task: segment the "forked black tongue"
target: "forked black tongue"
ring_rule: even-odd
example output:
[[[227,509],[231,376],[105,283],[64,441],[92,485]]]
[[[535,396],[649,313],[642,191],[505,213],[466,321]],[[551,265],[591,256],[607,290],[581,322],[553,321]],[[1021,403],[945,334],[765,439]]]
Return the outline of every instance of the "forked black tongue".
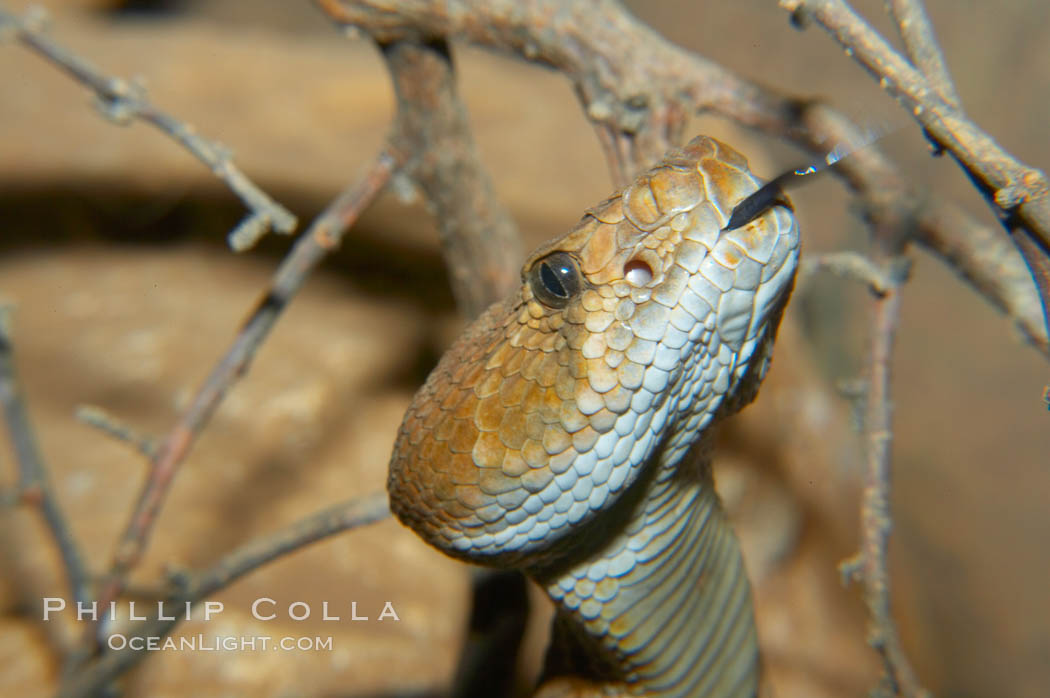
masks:
[[[784,193],[784,189],[798,185],[806,176],[818,174],[845,157],[872,144],[895,129],[887,130],[870,130],[858,141],[851,143],[841,143],[837,145],[823,157],[805,166],[784,172],[770,180],[756,191],[739,202],[734,208],[727,224],[723,230],[729,231],[744,226],[772,207],[778,205],[790,206]]]

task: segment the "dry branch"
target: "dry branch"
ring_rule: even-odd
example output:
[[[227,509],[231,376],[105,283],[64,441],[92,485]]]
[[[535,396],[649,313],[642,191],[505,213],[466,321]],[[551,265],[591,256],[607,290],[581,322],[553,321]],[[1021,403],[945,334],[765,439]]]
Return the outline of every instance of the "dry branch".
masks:
[[[150,464],[150,472],[116,549],[109,573],[100,592],[100,601],[105,605],[117,598],[125,586],[128,574],[140,560],[164,498],[181,464],[198,436],[232,384],[246,373],[253,357],[286,306],[302,285],[308,275],[329,251],[337,247],[344,233],[383,188],[400,162],[397,155],[384,150],[362,179],[342,192],[307,229],[275,272],[270,288],[261,299],[229,349],[197,392],[187,409],[164,440]]]
[[[888,546],[892,523],[890,509],[891,449],[893,437],[892,422],[891,370],[893,346],[900,315],[900,289],[894,286],[876,300],[864,430],[867,447],[867,459],[861,510],[861,524],[862,538],[860,560],[866,601],[871,617],[871,632],[868,639],[882,657],[886,674],[895,692],[907,698],[921,698],[927,695],[921,686],[902,647],[891,609],[888,557]]]
[[[178,572],[172,579],[174,590],[166,600],[176,605],[201,601],[245,575],[282,556],[329,536],[381,520],[389,515],[386,492],[381,492],[338,504],[311,515],[283,529],[248,542],[226,555],[208,569],[198,572]],[[89,698],[98,694],[114,679],[142,659],[146,653],[126,648],[105,654],[79,672],[61,688],[58,695],[62,698]],[[173,631],[183,618],[177,615],[169,619],[154,618],[135,636],[140,637],[162,637]]]
[[[75,417],[84,424],[93,427],[119,441],[130,445],[140,454],[151,460],[156,456],[157,448],[156,442],[153,438],[142,435],[130,426],[120,421],[101,408],[93,405],[80,405],[75,412]]]
[[[381,39],[449,37],[556,68],[572,80],[589,118],[594,122],[609,153],[615,181],[628,181],[634,173],[678,143],[687,117],[694,112],[712,111],[821,155],[840,142],[859,143],[864,132],[828,106],[784,94],[743,79],[710,60],[673,45],[634,18],[615,0],[575,3],[558,0],[447,0],[314,0],[342,24],[361,27]],[[920,208],[900,172],[873,146],[846,159],[836,168],[857,192],[869,218],[886,221],[885,230],[916,232],[923,244],[1008,315],[1041,352],[1050,356],[1050,345],[1041,309],[1033,316],[1031,299],[1039,306],[1021,256],[997,250],[995,267],[984,267],[984,248],[940,226],[948,210],[952,218],[967,217],[962,211],[937,201]],[[993,231],[980,236],[1003,247]],[[969,218],[967,228],[981,227]]]
[[[271,228],[280,233],[290,233],[297,227],[297,219],[291,212],[270,197],[249,179],[233,162],[226,147],[198,135],[192,126],[157,108],[148,100],[144,87],[136,81],[107,76],[94,67],[91,63],[45,36],[41,30],[46,18],[40,9],[21,19],[0,7],[0,40],[11,36],[93,91],[100,111],[109,121],[124,126],[136,118],[153,126],[182,146],[202,162],[240,198],[250,212],[228,235],[229,244],[236,252],[248,249]]]
[[[15,494],[17,500],[37,506],[59,550],[67,579],[75,600],[79,602],[87,601],[91,596],[91,580],[82,553],[55,495],[32,425],[15,372],[13,347],[10,328],[10,306],[0,305],[0,403],[10,439],[14,449],[19,472],[19,480]]]
[[[407,162],[403,174],[419,184],[440,231],[443,251],[457,305],[466,317],[473,318],[494,302],[506,296],[519,282],[519,267],[523,254],[519,234],[509,214],[495,196],[491,179],[481,165],[464,106],[456,93],[450,55],[444,42],[421,44],[405,41],[382,46],[383,55],[390,72],[398,104],[391,145],[403,152]]]
[[[406,153],[407,163],[402,172],[418,184],[439,227],[445,261],[458,308],[468,318],[476,317],[487,307],[508,295],[518,284],[522,247],[517,228],[496,196],[490,179],[480,162],[464,105],[458,97],[450,51],[443,39],[426,42],[398,41],[380,46],[397,96],[397,113],[391,144]],[[473,570],[470,628],[463,648],[452,692],[454,698],[511,693],[515,685],[518,653],[523,639],[529,611],[527,584],[520,572],[498,570]]]
[[[1005,215],[1015,209],[1030,231],[1046,246],[1050,246],[1050,187],[1044,174],[1021,163],[1003,150],[960,111],[946,102],[918,70],[911,65],[842,0],[782,0],[781,5],[791,12],[803,12],[825,28],[848,52],[859,63],[880,81],[880,85],[912,113],[938,145],[952,153],[977,182],[985,187]]]
[[[928,200],[921,206],[896,167],[878,148],[868,147],[856,151],[836,165],[835,170],[859,196],[865,218],[901,240],[888,242],[890,249],[897,248],[910,233],[914,241],[931,252],[1015,323],[1029,343],[1049,357],[1050,349],[1038,294],[1034,292],[1030,273],[1014,245],[1000,230],[982,225],[956,205],[940,200]],[[820,104],[810,104],[800,113],[799,119],[810,132],[824,134],[833,142],[853,142],[858,135],[857,127],[835,110]]]
[[[922,51],[913,44],[908,48],[920,64],[915,68],[842,0],[781,0],[781,5],[791,12],[809,17],[825,28],[850,55],[876,78],[881,86],[912,114],[939,149],[947,150],[964,169],[995,210],[1029,266],[1042,298],[1044,332],[1050,327],[1050,185],[1044,173],[1022,163],[1004,150],[949,100],[956,99],[931,31],[913,32],[917,17],[925,15],[918,0],[911,2],[920,9],[899,14],[899,19],[911,25],[901,27],[907,41],[930,41],[930,46]],[[931,83],[919,70],[935,70]]]
[[[307,276],[394,174],[409,176],[420,186],[438,220],[456,297],[465,314],[473,316],[517,282],[518,236],[479,162],[464,110],[455,93],[446,38],[461,38],[557,68],[570,77],[606,151],[615,180],[621,183],[679,141],[688,115],[708,109],[820,153],[837,143],[856,142],[861,131],[834,110],[751,84],[702,57],[679,49],[634,19],[614,0],[574,3],[557,0],[449,0],[440,3],[424,0],[315,0],[337,22],[362,27],[381,42],[398,98],[397,121],[387,147],[362,181],[339,196],[299,240],[235,340],[159,448],[108,418],[91,422],[136,445],[151,459],[151,471],[116,551],[99,599],[105,604],[119,596],[142,555],[166,493],[183,460],[230,386],[246,372],[256,350]],[[854,256],[825,258],[826,266],[861,279],[876,290],[865,426],[868,458],[862,512],[862,546],[851,573],[862,580],[872,619],[872,644],[881,652],[892,689],[913,698],[924,694],[902,650],[891,615],[887,563],[892,401],[890,393],[891,356],[900,307],[901,251],[913,237],[937,255],[1015,321],[1044,353],[1050,353],[1044,320],[1023,264],[1005,239],[946,203],[919,204],[892,163],[871,147],[844,161],[837,169],[864,202],[881,267]],[[857,57],[879,67],[900,99],[921,109],[917,116],[936,141],[950,150],[991,194],[1006,220],[1029,231],[1036,251],[1049,240],[1045,176],[1011,159],[965,119],[920,1],[889,0],[915,70],[876,36],[857,34],[851,19],[838,26],[817,8],[847,8],[842,2],[782,2],[811,10],[831,30],[871,51]],[[243,241],[268,224],[293,229],[295,218],[255,187],[232,165],[222,147],[195,136],[191,128],[153,108],[139,86],[108,77],[44,37],[35,24],[0,10],[0,36],[10,34],[94,90],[106,115],[120,124],[137,117],[164,131],[205,161],[253,210],[231,237]],[[334,506],[238,548],[207,570],[173,577],[172,600],[199,601],[263,564],[328,535],[384,518],[386,497],[380,494]],[[90,581],[49,484],[13,375],[10,344],[0,317],[0,397],[19,458],[21,499],[39,504],[62,554],[76,599],[90,599]],[[127,650],[100,654],[67,679],[62,696],[93,696],[144,655]],[[142,635],[165,635],[177,622],[156,620]],[[984,155],[998,160],[986,171]]]
[[[883,270],[873,261],[858,253],[847,251],[824,254],[808,257],[801,262],[800,274],[807,275],[820,271],[826,271],[841,277],[851,279],[866,284],[876,295],[881,295],[887,292],[892,283]]]
[[[910,61],[925,77],[936,93],[949,105],[958,108],[960,104],[959,98],[931,24],[921,0],[886,0],[887,7],[897,26]]]
[[[863,428],[866,456],[860,520],[861,541],[859,554],[840,565],[844,579],[862,582],[870,617],[868,643],[876,649],[883,661],[885,686],[891,695],[907,698],[924,698],[929,694],[922,688],[902,646],[897,628],[892,616],[888,556],[889,537],[892,529],[892,519],[890,514],[892,425],[893,402],[891,391],[891,368],[894,342],[899,321],[901,300],[900,293],[901,273],[907,266],[901,258],[887,260],[879,275],[889,283],[881,294],[875,295],[868,377],[863,390],[864,408]]]

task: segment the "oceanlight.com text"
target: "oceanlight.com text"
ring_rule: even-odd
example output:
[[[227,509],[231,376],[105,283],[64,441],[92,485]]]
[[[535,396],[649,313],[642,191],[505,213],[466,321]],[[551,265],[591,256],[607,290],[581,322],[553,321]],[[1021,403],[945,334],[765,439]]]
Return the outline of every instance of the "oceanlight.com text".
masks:
[[[175,637],[167,636],[143,636],[114,633],[107,638],[107,646],[114,651],[129,649],[133,651],[281,651],[288,652],[333,651],[333,641],[331,636],[298,637],[292,636],[228,636],[199,634]]]

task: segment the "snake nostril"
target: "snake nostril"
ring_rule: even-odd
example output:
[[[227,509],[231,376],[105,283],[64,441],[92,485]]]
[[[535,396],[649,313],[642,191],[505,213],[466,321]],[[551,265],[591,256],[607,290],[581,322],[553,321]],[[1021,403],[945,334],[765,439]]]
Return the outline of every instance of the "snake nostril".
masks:
[[[624,267],[624,276],[627,281],[634,286],[639,287],[647,285],[653,279],[653,274],[651,266],[641,259],[636,258],[627,262]]]

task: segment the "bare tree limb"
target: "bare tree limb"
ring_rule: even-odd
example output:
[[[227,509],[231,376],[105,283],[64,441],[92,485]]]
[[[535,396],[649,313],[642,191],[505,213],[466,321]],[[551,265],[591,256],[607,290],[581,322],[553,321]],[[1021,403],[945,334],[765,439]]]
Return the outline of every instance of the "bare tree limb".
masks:
[[[302,285],[308,275],[330,251],[338,246],[345,231],[381,191],[401,161],[398,154],[384,150],[361,180],[346,189],[320,214],[303,234],[275,272],[270,289],[263,296],[227,352],[212,371],[174,427],[164,440],[150,464],[150,472],[116,549],[109,573],[99,595],[103,606],[117,598],[123,589],[129,572],[138,564],[165,496],[178,469],[197,437],[232,384],[246,373],[254,355],[285,307]]]
[[[1045,327],[1050,329],[1050,185],[1045,174],[1022,163],[1005,151],[958,108],[944,99],[937,91],[945,85],[931,83],[842,0],[781,0],[781,6],[797,15],[801,13],[817,22],[861,65],[879,80],[879,84],[911,112],[937,146],[948,151],[964,169],[978,188],[990,202],[1025,259],[1039,288],[1042,301]],[[924,53],[924,60],[940,53],[935,44]],[[933,41],[932,32],[925,32],[925,40]],[[934,79],[946,79],[943,72]]]
[[[1044,244],[1050,246],[1050,187],[1044,174],[1021,163],[1004,151],[960,111],[946,103],[917,71],[842,0],[781,0],[781,5],[790,11],[805,13],[826,29],[859,63],[880,80],[880,84],[909,110],[939,145],[954,154],[971,175],[990,192],[996,205],[1007,214],[1016,207],[1021,218]]]
[[[800,272],[807,275],[820,271],[827,271],[838,276],[858,281],[867,285],[874,294],[881,295],[886,293],[892,283],[883,270],[871,260],[861,254],[849,251],[822,254],[814,257],[809,257],[802,262]]]
[[[148,459],[154,458],[157,451],[157,445],[153,438],[142,435],[128,425],[121,422],[100,407],[89,405],[80,405],[75,412],[75,417],[84,424],[91,426],[119,441],[129,444],[137,451]]]
[[[10,306],[0,305],[0,405],[17,461],[19,472],[17,497],[20,501],[37,506],[60,552],[66,577],[75,600],[86,603],[92,596],[91,581],[80,547],[58,502],[46,468],[16,376],[10,327]]]
[[[409,40],[380,45],[391,76],[398,105],[392,144],[413,155],[403,172],[419,184],[439,228],[445,261],[459,309],[468,319],[478,316],[491,304],[507,296],[520,282],[519,267],[523,254],[520,236],[507,211],[496,197],[489,176],[480,163],[465,109],[457,94],[450,51],[443,39],[422,43]],[[518,655],[528,617],[529,604],[526,580],[519,572],[503,570],[471,570],[472,608],[470,627],[460,658],[451,695],[455,698],[510,694],[516,684]]]
[[[1027,340],[1045,355],[1050,355],[1040,296],[1034,292],[1032,276],[1023,261],[1016,247],[997,229],[980,225],[971,217],[956,207],[943,202],[932,202],[920,212],[916,241],[948,263],[948,267],[964,278],[999,310],[1009,317]]]
[[[208,569],[198,572],[180,572],[172,578],[173,589],[166,599],[176,605],[203,600],[247,574],[286,554],[338,533],[382,520],[389,515],[387,496],[384,491],[338,504],[308,516],[282,529],[247,542],[224,556]],[[96,695],[118,676],[144,658],[147,653],[126,648],[102,655],[65,683],[57,694],[62,698],[89,698]],[[183,617],[176,615],[169,619],[153,619],[136,635],[140,637],[162,637],[174,630]]]
[[[451,55],[442,32],[405,33],[387,32],[384,27],[367,24],[361,26],[378,41],[391,76],[397,100],[397,114],[391,144],[405,153],[407,160],[403,173],[418,183],[439,226],[443,250],[458,307],[469,319],[477,316],[492,303],[504,297],[519,281],[519,267],[523,253],[519,233],[505,207],[496,198],[491,179],[482,165],[471,132],[467,112],[456,91]],[[337,0],[314,0],[319,9],[337,25],[355,25],[355,16],[347,12]]]
[[[902,647],[897,629],[892,617],[887,553],[892,523],[890,512],[891,450],[893,437],[892,426],[891,365],[894,339],[899,321],[900,301],[899,278],[880,296],[875,297],[869,377],[865,397],[864,435],[866,444],[866,463],[861,511],[861,545],[859,555],[841,565],[844,578],[861,580],[870,616],[869,642],[882,658],[889,695],[901,695],[907,698],[923,698],[929,695],[921,686]],[[905,266],[891,259],[884,275],[893,280],[893,269]]]
[[[392,144],[413,155],[403,171],[419,185],[440,230],[444,257],[458,307],[465,316],[473,319],[491,304],[507,296],[520,282],[519,267],[523,254],[520,236],[507,211],[496,197],[490,179],[480,162],[465,108],[457,94],[451,54],[444,37],[436,36],[384,41],[378,37],[397,97],[397,115]],[[518,572],[476,569],[472,571],[472,611],[466,643],[462,650],[452,693],[455,698],[508,694],[515,688],[517,659],[527,620],[529,604],[526,580]],[[337,24],[346,24],[341,5],[330,0],[317,0],[318,8]]]
[[[710,110],[819,154],[842,142],[860,142],[862,132],[840,113],[816,101],[799,99],[746,81],[708,59],[674,46],[630,15],[617,0],[600,0],[590,3],[568,3],[563,0],[315,0],[340,23],[365,28],[380,39],[447,36],[556,68],[572,80],[588,116],[595,123],[617,182],[629,181],[637,169],[660,156],[675,140],[690,113]],[[883,229],[905,237],[911,230],[921,236],[919,241],[1009,316],[1040,351],[1050,357],[1050,345],[1041,311],[1033,318],[1032,303],[1018,300],[1032,297],[1039,303],[1020,255],[996,254],[1002,266],[985,270],[978,261],[983,248],[939,226],[945,219],[945,205],[934,202],[921,207],[897,169],[873,146],[847,157],[835,168],[859,194],[869,218],[887,221]],[[959,210],[951,209],[952,218],[966,216]],[[986,233],[982,240],[996,240],[994,233]],[[971,219],[968,228],[979,227]]]
[[[508,212],[495,196],[491,180],[481,164],[471,132],[466,110],[456,93],[450,52],[445,42],[436,40],[425,44],[400,40],[381,47],[393,84],[398,104],[391,145],[404,153],[407,160],[403,173],[418,183],[439,227],[445,259],[458,307],[469,319],[478,316],[490,305],[508,294],[520,281],[519,266],[524,255],[517,229]]]
[[[867,219],[885,232],[898,238],[888,249],[898,248],[908,236],[934,254],[1016,324],[1030,344],[1049,357],[1050,349],[1039,296],[1035,291],[1030,273],[1017,249],[1000,229],[984,226],[955,205],[935,199],[920,205],[898,170],[878,148],[868,147],[856,151],[835,166],[835,170],[859,196]],[[838,112],[821,104],[809,104],[801,107],[798,119],[810,132],[823,134],[832,142],[855,142],[859,134],[856,126]]]
[[[246,543],[226,555],[206,571],[189,575],[181,573],[175,585],[181,589],[177,595],[182,600],[198,601],[229,585],[246,574],[279,557],[334,534],[380,521],[389,516],[388,496],[385,490],[353,499],[330,507],[310,515],[291,525],[272,534],[262,536]]]
[[[519,238],[479,162],[464,110],[455,93],[446,36],[463,38],[558,68],[570,77],[601,141],[616,182],[626,182],[636,170],[679,142],[687,117],[695,111],[711,110],[821,153],[836,143],[854,141],[859,130],[832,109],[750,84],[704,58],[673,46],[629,15],[616,0],[571,3],[560,0],[443,0],[314,0],[342,24],[362,26],[380,39],[398,98],[397,123],[387,147],[363,181],[337,198],[306,232],[278,270],[267,293],[159,449],[110,418],[89,415],[89,422],[139,447],[151,460],[151,470],[101,587],[103,604],[119,596],[148,544],[152,526],[178,468],[230,386],[247,371],[256,350],[309,273],[395,172],[414,178],[437,217],[457,299],[465,314],[473,316],[516,283]],[[914,236],[1011,317],[1044,353],[1050,353],[1044,320],[1021,260],[1005,239],[945,203],[919,204],[897,171],[876,149],[865,149],[836,168],[863,201],[882,266],[856,256],[827,257],[817,263],[868,283],[876,292],[869,387],[864,391],[867,452],[860,554],[843,568],[863,582],[872,625],[871,643],[881,652],[891,690],[914,698],[925,694],[904,654],[891,614],[887,561],[892,430],[891,359],[900,306],[900,253]],[[139,117],[165,132],[202,158],[253,210],[231,237],[231,243],[253,242],[274,219],[269,206],[287,213],[234,169],[222,147],[199,138],[187,126],[152,107],[140,86],[99,74],[91,65],[45,39],[33,18],[21,20],[0,9],[0,37],[13,36],[94,90],[104,114],[121,124]],[[174,599],[198,601],[274,558],[334,533],[385,517],[385,496],[380,494],[335,506],[237,548],[207,570],[173,576]],[[913,98],[929,119],[931,106],[942,111],[941,121],[962,118],[955,90],[919,0],[889,0],[909,55],[928,91]],[[1011,159],[993,181],[974,177],[994,198],[1011,230],[1032,231],[1045,201],[1046,177]],[[36,466],[26,467],[19,445],[22,499],[37,497],[60,548],[68,529],[61,519],[14,383],[7,334],[0,331],[0,397],[13,433],[9,392],[23,413],[17,429],[28,435]],[[63,686],[63,695],[92,696],[144,655],[128,650],[97,655]],[[1039,259],[1039,236],[1017,238],[1026,259]],[[142,635],[165,635],[177,622],[156,620]],[[74,552],[88,599],[90,586],[71,535],[66,542]],[[838,6],[844,3],[781,0],[786,6]],[[239,187],[245,184],[265,199],[251,204]],[[912,100],[904,87],[892,82],[890,87]],[[56,511],[54,523],[44,502],[50,499]],[[65,559],[73,587],[72,563]]]
[[[460,0],[437,2],[430,0],[317,0],[338,22],[366,29],[380,41],[442,37],[465,40],[557,69],[572,79],[588,117],[619,141],[608,155],[615,179],[627,181],[637,171],[659,158],[668,148],[679,143],[691,109],[682,109],[684,102],[698,103],[703,97],[698,88],[714,98],[730,98],[726,72],[713,63],[675,47],[625,11],[616,0],[576,3],[559,0],[494,1]]]
[[[490,178],[480,162],[465,108],[457,93],[450,51],[444,40],[436,39],[425,43],[409,40],[380,45],[398,99],[395,123],[391,144],[412,155],[402,172],[418,184],[439,227],[445,260],[459,310],[470,319],[514,290],[520,282],[519,265],[524,254],[517,228],[495,193]],[[472,698],[491,695],[510,695],[518,682],[518,656],[530,612],[526,578],[516,571],[475,569],[471,571],[472,610],[469,627],[450,694],[455,698]]]
[[[85,59],[68,50],[44,35],[41,28],[46,18],[41,8],[22,19],[0,7],[0,41],[9,35],[96,93],[97,107],[107,119],[119,125],[127,125],[136,118],[153,126],[182,146],[202,162],[240,198],[250,212],[228,235],[229,244],[236,252],[248,249],[271,228],[280,233],[290,233],[298,226],[296,217],[257,186],[234,164],[227,147],[199,136],[192,126],[157,108],[148,100],[144,87],[139,82],[106,76]]]
[[[898,28],[910,61],[926,79],[935,92],[948,104],[958,109],[961,103],[929,19],[921,0],[884,0]]]

